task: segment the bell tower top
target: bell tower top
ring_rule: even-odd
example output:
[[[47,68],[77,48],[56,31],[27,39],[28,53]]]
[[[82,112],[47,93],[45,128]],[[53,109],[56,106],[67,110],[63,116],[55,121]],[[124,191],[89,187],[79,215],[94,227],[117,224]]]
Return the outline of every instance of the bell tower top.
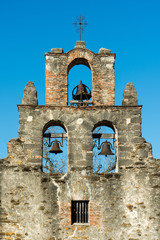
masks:
[[[80,48],[86,49],[86,46],[84,41],[77,41],[75,47],[74,46],[75,49]]]
[[[49,52],[45,54],[46,64],[46,105],[63,106],[68,105],[68,74],[71,68],[75,66],[81,64],[87,66],[92,72],[92,87],[91,92],[93,105],[108,105],[112,106],[115,102],[115,72],[114,70],[115,54],[111,53],[111,51],[105,48],[101,48],[97,54],[87,49],[84,41],[77,41],[74,48],[68,52],[64,53],[62,48],[54,48]]]

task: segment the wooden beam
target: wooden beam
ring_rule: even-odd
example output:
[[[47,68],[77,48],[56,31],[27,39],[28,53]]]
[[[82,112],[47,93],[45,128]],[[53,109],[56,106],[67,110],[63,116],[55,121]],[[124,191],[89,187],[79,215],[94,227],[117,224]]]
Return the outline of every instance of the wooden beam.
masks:
[[[62,138],[62,133],[57,134],[55,133],[49,134],[51,133],[45,133],[44,132],[43,137],[49,138],[49,136],[52,138]],[[68,134],[67,133],[63,133],[63,138],[67,138],[68,136]]]
[[[93,138],[109,139],[114,139],[115,138],[115,134],[104,134],[98,133],[94,133],[92,134]]]

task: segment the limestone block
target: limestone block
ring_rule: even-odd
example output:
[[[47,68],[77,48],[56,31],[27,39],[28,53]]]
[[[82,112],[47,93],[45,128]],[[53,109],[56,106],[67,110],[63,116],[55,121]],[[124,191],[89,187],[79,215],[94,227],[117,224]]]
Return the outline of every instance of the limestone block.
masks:
[[[61,48],[52,48],[51,51],[51,53],[63,53],[63,49]]]
[[[138,105],[137,92],[132,82],[129,83],[128,82],[125,88],[123,95],[123,99],[122,104],[124,106],[133,106]]]
[[[75,50],[77,48],[81,48],[85,49],[86,47],[85,42],[83,41],[77,41],[75,47],[74,46]]]
[[[22,104],[25,105],[38,105],[37,94],[37,92],[35,88],[34,83],[30,81],[31,82],[28,82],[24,90],[24,96],[23,94]]]
[[[99,54],[110,54],[111,50],[104,48],[100,48],[99,50]]]

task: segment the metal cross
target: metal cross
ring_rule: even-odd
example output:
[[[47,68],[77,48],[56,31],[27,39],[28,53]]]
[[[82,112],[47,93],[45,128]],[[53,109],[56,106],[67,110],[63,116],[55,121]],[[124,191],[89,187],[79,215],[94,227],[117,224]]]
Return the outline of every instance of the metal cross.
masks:
[[[72,23],[77,27],[77,31],[80,31],[80,42],[81,40],[81,33],[84,32],[84,27],[86,27],[88,25],[86,21],[84,21],[85,17],[80,15],[80,17],[76,17],[76,19],[75,23]]]

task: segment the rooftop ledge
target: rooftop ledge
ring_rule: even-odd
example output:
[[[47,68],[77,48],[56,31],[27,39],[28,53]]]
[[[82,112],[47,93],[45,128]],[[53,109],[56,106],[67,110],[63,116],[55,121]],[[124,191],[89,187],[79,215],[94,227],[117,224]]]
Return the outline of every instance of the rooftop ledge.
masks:
[[[27,107],[30,108],[34,108],[41,109],[39,108],[49,109],[47,108],[55,109],[64,108],[69,109],[73,108],[72,109],[76,108],[74,109],[91,109],[89,110],[94,109],[110,109],[112,108],[117,109],[121,108],[123,109],[136,108],[140,108],[140,109],[144,106],[142,105],[138,105],[128,106],[116,105],[118,106],[112,105],[100,105],[84,106],[74,106],[58,105],[31,105],[17,104],[18,109],[19,108],[23,108]]]
[[[78,50],[83,50],[88,51],[96,55],[105,56],[103,55],[107,56],[106,55],[110,56],[114,56],[115,59],[116,55],[115,53],[111,53],[111,50],[106,48],[100,48],[98,53],[94,53],[94,52],[86,48],[85,42],[83,41],[77,41],[75,47],[67,52],[65,54],[63,48],[52,48],[50,52],[45,53],[45,56],[49,55],[53,55],[62,54],[66,55],[73,51]]]

